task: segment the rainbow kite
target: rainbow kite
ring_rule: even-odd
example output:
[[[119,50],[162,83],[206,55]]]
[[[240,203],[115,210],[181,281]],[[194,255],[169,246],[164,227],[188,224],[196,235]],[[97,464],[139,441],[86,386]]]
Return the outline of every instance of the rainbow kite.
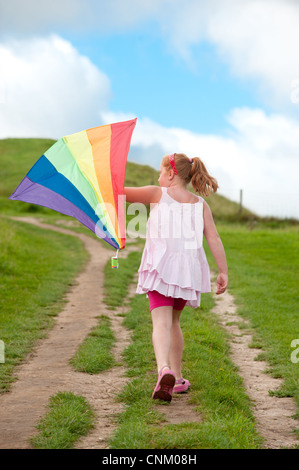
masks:
[[[126,168],[126,163],[132,134],[136,124],[137,118],[132,120],[93,128],[61,138],[41,156],[16,189],[9,199],[23,201],[47,207],[75,218],[101,238],[117,249],[122,249],[125,245],[125,214],[124,183]]]

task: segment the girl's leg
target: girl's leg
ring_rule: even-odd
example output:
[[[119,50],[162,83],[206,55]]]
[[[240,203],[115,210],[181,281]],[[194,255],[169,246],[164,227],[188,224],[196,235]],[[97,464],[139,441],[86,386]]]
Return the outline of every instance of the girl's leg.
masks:
[[[166,365],[169,365],[170,357],[171,332],[172,322],[172,316],[173,306],[161,306],[156,308],[151,311],[153,326],[152,340],[156,359],[158,372]]]
[[[173,309],[172,316],[171,341],[170,343],[169,358],[171,369],[175,374],[177,380],[178,379],[182,378],[182,369],[181,371],[182,363],[183,347],[184,343],[182,331],[180,325],[180,317],[182,310],[177,310]]]

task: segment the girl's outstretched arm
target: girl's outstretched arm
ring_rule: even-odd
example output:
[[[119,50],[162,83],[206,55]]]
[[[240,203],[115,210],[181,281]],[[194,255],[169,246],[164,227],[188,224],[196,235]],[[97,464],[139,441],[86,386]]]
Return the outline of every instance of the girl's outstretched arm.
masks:
[[[160,186],[149,185],[151,186],[135,187],[125,187],[124,190],[126,197],[126,202],[133,203],[138,202],[143,204],[158,203],[161,198],[162,192]]]
[[[207,203],[204,201],[203,211],[204,223],[204,234],[212,254],[216,262],[219,272],[217,279],[217,290],[216,294],[221,294],[226,290],[228,283],[228,271],[226,257],[224,249],[222,242],[215,225],[213,218],[212,213]]]

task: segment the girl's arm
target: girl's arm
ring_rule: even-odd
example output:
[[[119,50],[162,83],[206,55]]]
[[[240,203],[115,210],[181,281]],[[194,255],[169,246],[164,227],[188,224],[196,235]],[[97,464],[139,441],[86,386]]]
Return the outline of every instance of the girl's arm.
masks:
[[[152,185],[153,186],[133,187],[125,187],[124,190],[126,197],[126,201],[132,203],[137,202],[145,204],[158,203],[161,198],[162,192],[160,187]]]
[[[217,290],[216,294],[221,294],[226,290],[228,283],[228,271],[225,253],[223,245],[220,237],[217,231],[213,218],[211,211],[207,203],[204,201],[203,211],[204,223],[204,234],[212,254],[216,262],[219,272],[217,279]]]

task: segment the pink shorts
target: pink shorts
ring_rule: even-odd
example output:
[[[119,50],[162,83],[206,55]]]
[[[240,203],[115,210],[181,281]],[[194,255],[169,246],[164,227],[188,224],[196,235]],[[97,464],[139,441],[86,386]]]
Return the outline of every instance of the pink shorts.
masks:
[[[187,302],[187,300],[181,298],[177,298],[167,297],[163,295],[156,291],[151,291],[147,293],[148,295],[150,310],[151,311],[155,308],[163,306],[171,306],[176,310],[180,311],[184,308]]]

